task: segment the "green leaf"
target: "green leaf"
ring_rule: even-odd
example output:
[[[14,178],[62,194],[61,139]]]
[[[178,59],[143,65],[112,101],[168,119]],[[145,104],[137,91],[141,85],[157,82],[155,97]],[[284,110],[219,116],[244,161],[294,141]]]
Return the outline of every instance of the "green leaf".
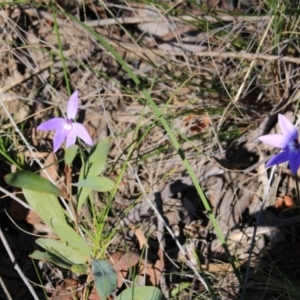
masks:
[[[22,170],[24,171],[20,171],[13,173],[7,174],[4,178],[7,184],[11,185],[12,186],[24,189],[35,191],[37,192],[50,194],[57,195],[61,195],[60,191],[56,186],[46,179],[34,173],[28,171]]]
[[[78,146],[78,145],[73,144],[75,145],[73,145],[69,147],[65,150],[64,161],[65,159],[65,164],[70,165],[71,165],[77,153],[79,147]]]
[[[34,259],[40,260],[44,260],[52,262],[60,267],[67,269],[71,269],[72,265],[70,262],[63,259],[60,258],[62,257],[57,257],[57,256],[51,253],[46,252],[42,252],[38,250],[37,250],[30,254],[29,256]]]
[[[103,192],[108,191],[114,188],[114,184],[115,185],[113,181],[106,177],[90,177],[86,179],[85,179],[73,184],[73,186],[76,186],[85,188],[90,190],[94,190],[99,192]]]
[[[91,191],[91,189],[83,188],[81,188],[78,194],[79,194],[77,206],[77,210],[78,212],[89,195]]]
[[[128,288],[123,291],[116,299],[117,300],[165,300],[164,296],[160,290],[156,287],[150,286],[133,286],[135,287]]]
[[[87,258],[89,258],[91,250],[87,242],[74,230],[67,223],[56,218],[52,218],[51,221],[52,227],[55,232],[61,240],[65,242],[77,251]]]
[[[101,174],[105,165],[108,153],[111,143],[110,139],[105,139],[97,144],[92,150],[89,157],[85,163],[82,167],[80,171],[80,175],[79,177],[80,181],[81,181],[87,178],[94,177],[95,177]],[[91,191],[90,189],[85,188],[81,188],[78,192],[78,201],[77,208],[79,211],[82,205],[89,195]]]
[[[64,261],[68,264],[70,265],[74,265],[74,262],[70,261],[67,257],[63,256],[56,248],[51,247],[49,248],[51,252],[50,254],[51,254],[59,258]]]
[[[77,264],[85,264],[85,260],[83,256],[69,245],[61,241],[56,240],[47,238],[40,238],[36,240],[36,243],[49,252],[57,256],[62,260],[71,262],[72,265]]]
[[[95,146],[92,150],[85,164],[86,165],[81,168],[80,174],[81,172],[83,176],[82,178],[92,177],[100,175],[105,165],[108,154],[111,144],[111,143],[110,139],[106,139],[95,145]]]
[[[99,260],[93,260],[92,263],[92,273],[94,277],[97,292],[101,299],[101,300],[105,300],[109,295],[113,293],[117,286],[117,275],[115,271],[112,267],[107,261]]]
[[[184,283],[180,283],[180,285],[179,285],[173,289],[172,288],[171,295],[172,298],[177,296],[179,293],[185,289],[186,289],[191,287],[191,283],[189,282],[182,282]]]
[[[65,219],[65,215],[64,211],[59,202],[57,198],[53,195],[43,193],[25,189],[23,189],[23,193],[27,201],[32,208],[47,225],[54,230],[52,226],[51,220],[54,218],[61,220],[61,222],[65,222],[67,224]]]
[[[87,265],[77,264],[78,265],[74,265],[71,267],[71,271],[75,273],[84,274],[88,274],[88,270]]]

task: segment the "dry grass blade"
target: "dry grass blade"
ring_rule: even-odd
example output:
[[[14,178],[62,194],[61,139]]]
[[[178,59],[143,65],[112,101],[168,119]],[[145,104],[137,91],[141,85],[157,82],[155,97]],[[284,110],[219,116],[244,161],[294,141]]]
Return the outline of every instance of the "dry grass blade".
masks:
[[[2,288],[4,292],[6,297],[7,297],[8,300],[13,300],[13,299],[10,295],[10,294],[5,285],[5,284],[2,279],[0,275],[0,282],[1,288]]]
[[[32,286],[27,279],[23,273],[21,269],[17,263],[12,251],[5,237],[1,228],[0,229],[0,238],[11,260],[14,265],[15,270],[17,271],[20,276],[20,277],[28,288],[34,300],[39,300],[39,298],[35,292]]]
[[[234,52],[227,52],[205,51],[200,52],[191,52],[190,54],[197,57],[204,58],[224,58],[243,59],[253,61],[261,60],[266,61],[275,61],[291,63],[300,64],[300,60],[296,57],[283,56],[263,54],[261,53],[256,53]],[[118,49],[119,48],[136,54],[137,56],[142,54],[149,55],[153,54],[159,56],[171,55],[172,56],[182,56],[187,54],[182,51],[162,50],[150,50],[124,43],[121,42],[117,43],[116,42],[107,40],[107,42]]]

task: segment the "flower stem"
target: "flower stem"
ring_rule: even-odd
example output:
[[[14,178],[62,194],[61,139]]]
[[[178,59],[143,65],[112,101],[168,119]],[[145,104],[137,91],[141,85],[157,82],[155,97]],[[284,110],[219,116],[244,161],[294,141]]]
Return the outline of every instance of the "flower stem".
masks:
[[[299,184],[299,180],[297,174],[295,175],[296,189],[296,193],[297,199],[299,210],[300,213],[300,199]]]

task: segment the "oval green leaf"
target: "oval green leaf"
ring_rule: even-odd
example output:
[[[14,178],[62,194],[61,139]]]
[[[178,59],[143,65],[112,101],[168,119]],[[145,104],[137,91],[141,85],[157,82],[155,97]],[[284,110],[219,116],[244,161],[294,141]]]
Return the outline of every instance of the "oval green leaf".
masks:
[[[110,147],[111,143],[110,139],[106,139],[95,145],[95,146],[92,150],[87,160],[83,165],[80,171],[80,175],[79,177],[80,181],[81,181],[87,178],[94,177],[100,175],[104,168]],[[78,201],[77,208],[79,211],[82,205],[89,195],[89,194],[91,190],[87,188],[81,188],[78,192]]]
[[[95,145],[95,146],[92,150],[87,160],[80,170],[80,175],[81,179],[87,178],[88,177],[92,177],[100,175],[105,165],[111,143],[110,139],[106,139]]]
[[[71,263],[52,254],[47,252],[42,252],[38,250],[36,250],[31,254],[28,256],[30,257],[37,260],[44,260],[52,262],[60,267],[67,269],[71,269],[72,265]]]
[[[75,145],[73,145],[69,147],[65,150],[64,161],[65,159],[65,164],[70,165],[71,165],[77,153],[79,147],[78,146],[78,145],[73,144]]]
[[[51,219],[55,218],[60,219],[62,223],[63,222],[67,223],[65,219],[65,215],[64,211],[59,202],[56,196],[49,194],[42,193],[30,190],[24,189],[23,188],[23,193],[28,203],[31,207],[39,216],[46,224],[54,230],[52,226]]]
[[[82,180],[72,185],[79,187],[86,188],[90,190],[94,190],[100,192],[105,192],[113,189],[115,184],[114,183],[113,181],[106,177],[89,177],[89,178]]]
[[[64,221],[62,221],[56,218],[52,218],[51,221],[52,227],[55,232],[61,240],[65,242],[88,259],[90,255],[91,250],[87,242],[72,228]]]
[[[94,277],[96,289],[99,296],[100,296],[101,300],[106,300],[109,295],[113,293],[117,286],[117,281],[118,281],[116,272],[115,271],[112,267],[107,261],[99,260],[93,260],[92,263],[92,273]]]
[[[34,173],[24,170],[13,173],[7,174],[4,178],[7,184],[11,185],[12,186],[24,189],[35,191],[37,192],[50,194],[57,195],[61,195],[60,191],[56,186],[46,179]]]
[[[72,272],[82,274],[88,274],[88,270],[87,265],[81,265],[83,264],[79,265],[78,264],[76,265],[72,265],[71,270]]]
[[[69,245],[61,241],[56,240],[52,239],[40,238],[36,240],[36,243],[49,252],[57,256],[63,260],[65,261],[69,261],[73,264],[71,265],[78,264],[85,264],[85,260],[83,256]]]
[[[134,287],[126,289],[115,299],[118,300],[164,300],[165,298],[161,291],[156,287],[150,286],[134,286]]]

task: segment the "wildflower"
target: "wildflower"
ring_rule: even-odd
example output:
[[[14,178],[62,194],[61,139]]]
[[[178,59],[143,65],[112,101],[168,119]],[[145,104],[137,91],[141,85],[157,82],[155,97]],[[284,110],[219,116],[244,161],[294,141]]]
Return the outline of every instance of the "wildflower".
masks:
[[[279,114],[278,117],[279,124],[283,135],[278,134],[274,134],[266,135],[259,137],[259,140],[274,147],[281,148],[282,151],[274,156],[267,162],[266,167],[268,167],[282,163],[288,161],[290,166],[291,172],[294,176],[296,174],[298,169],[300,166],[300,146],[298,138],[298,132],[294,125],[283,115]]]
[[[67,148],[76,143],[76,137],[78,137],[84,141],[87,144],[91,146],[93,145],[92,139],[86,129],[83,125],[74,121],[78,108],[78,91],[75,91],[71,96],[68,102],[67,111],[67,119],[61,118],[54,118],[47,121],[41,124],[36,128],[39,130],[55,130],[54,138],[53,143],[54,152],[56,152],[65,140],[66,138],[66,146]]]

